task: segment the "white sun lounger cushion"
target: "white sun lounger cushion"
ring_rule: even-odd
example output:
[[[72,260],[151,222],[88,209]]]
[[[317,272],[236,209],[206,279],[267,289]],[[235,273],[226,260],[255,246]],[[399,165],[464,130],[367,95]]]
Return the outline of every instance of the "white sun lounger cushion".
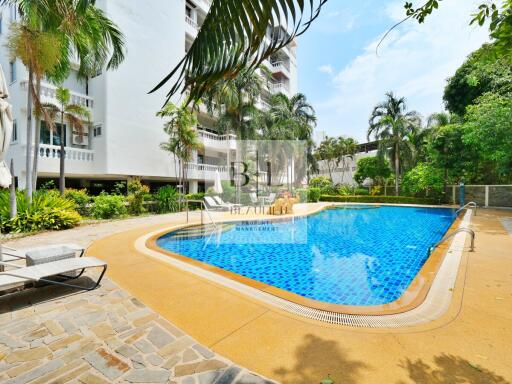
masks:
[[[47,277],[63,274],[87,268],[101,267],[105,267],[107,264],[103,261],[93,257],[84,257],[78,258],[65,259],[57,261],[18,269],[0,273],[0,288],[19,283],[34,281],[38,281]]]

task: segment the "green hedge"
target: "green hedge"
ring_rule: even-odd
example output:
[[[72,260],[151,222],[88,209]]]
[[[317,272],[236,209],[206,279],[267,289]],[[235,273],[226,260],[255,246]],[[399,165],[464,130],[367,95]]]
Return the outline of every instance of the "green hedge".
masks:
[[[369,203],[378,203],[401,204],[417,204],[434,205],[439,204],[439,200],[427,198],[420,198],[400,196],[359,196],[323,195],[320,197],[320,201],[329,202],[346,202]]]

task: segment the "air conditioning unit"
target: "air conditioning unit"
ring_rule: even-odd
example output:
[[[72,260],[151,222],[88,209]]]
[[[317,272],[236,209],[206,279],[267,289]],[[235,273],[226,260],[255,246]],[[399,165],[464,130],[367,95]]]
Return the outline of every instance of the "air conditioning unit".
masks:
[[[87,129],[84,129],[81,133],[77,131],[73,131],[72,138],[72,144],[74,145],[87,146],[89,145],[89,133]]]

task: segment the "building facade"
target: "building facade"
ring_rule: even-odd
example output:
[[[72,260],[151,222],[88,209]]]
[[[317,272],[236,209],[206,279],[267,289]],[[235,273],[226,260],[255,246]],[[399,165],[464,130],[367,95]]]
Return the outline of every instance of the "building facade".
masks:
[[[150,8],[137,0],[98,0],[97,4],[118,26],[124,34],[127,52],[125,60],[116,71],[104,71],[86,81],[78,80],[77,73],[78,63],[62,86],[70,89],[73,103],[82,105],[90,110],[92,117],[91,128],[82,135],[73,132],[69,126],[57,127],[57,132],[51,132],[42,121],[34,121],[35,126],[41,133],[38,167],[39,182],[59,177],[60,129],[66,130],[66,184],[72,187],[86,187],[92,190],[101,190],[114,183],[136,177],[153,186],[177,182],[174,159],[158,146],[168,138],[163,131],[163,120],[155,115],[162,106],[167,88],[151,94],[147,94],[179,61],[190,47],[207,14],[210,4],[209,0],[152,0]],[[0,25],[0,62],[6,73],[15,120],[15,130],[7,160],[14,159],[14,172],[20,189],[25,187],[26,167],[27,70],[19,60],[11,61],[6,46],[10,23],[17,20],[15,7],[6,7],[1,10]],[[215,119],[202,107],[198,115],[198,133],[205,147],[187,165],[187,175],[190,181],[190,191],[204,190],[213,182],[217,170],[223,179],[228,179],[228,161],[236,147],[235,135],[220,135],[216,132]],[[296,44],[292,43],[265,62],[272,74],[269,84],[258,103],[259,108],[268,108],[267,101],[271,94],[282,92],[290,96],[297,92]],[[55,94],[56,86],[44,81],[41,88],[42,101],[56,103]],[[268,33],[286,33],[283,27]],[[178,104],[181,100],[178,94],[171,101]]]
[[[357,169],[357,163],[361,158],[377,156],[378,142],[371,142],[358,145],[356,153],[352,156],[344,156],[335,167],[330,170],[326,161],[319,161],[318,165],[319,169],[318,176],[326,176],[332,179],[333,184],[353,186],[359,184],[354,180],[354,175]]]

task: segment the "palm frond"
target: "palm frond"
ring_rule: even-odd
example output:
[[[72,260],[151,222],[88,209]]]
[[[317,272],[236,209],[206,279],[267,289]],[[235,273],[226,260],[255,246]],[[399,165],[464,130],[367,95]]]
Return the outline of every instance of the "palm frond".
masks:
[[[234,77],[246,67],[253,71],[268,57],[291,42],[296,37],[304,33],[318,16],[321,8],[328,0],[259,0],[213,0],[208,14],[197,36],[187,54],[151,92],[158,90],[169,82],[173,77],[178,76],[167,95],[167,103],[174,94],[190,88],[189,99],[196,101],[219,80]],[[272,33],[271,38],[266,37],[269,29]],[[288,31],[283,31],[282,25],[288,26]]]

